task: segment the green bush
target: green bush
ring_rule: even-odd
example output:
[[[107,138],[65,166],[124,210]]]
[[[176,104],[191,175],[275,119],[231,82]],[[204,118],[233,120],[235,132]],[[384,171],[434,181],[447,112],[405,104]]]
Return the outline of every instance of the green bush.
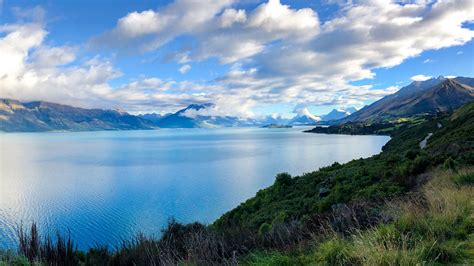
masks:
[[[245,265],[260,266],[293,266],[304,265],[297,257],[286,255],[280,252],[261,252],[252,254],[248,256],[242,260],[241,264]]]
[[[290,175],[287,173],[281,173],[277,175],[275,179],[275,186],[279,187],[283,186],[286,186],[290,185],[292,180],[291,175]]]
[[[444,162],[443,165],[444,169],[449,170],[456,171],[457,169],[457,163],[452,157],[448,157]]]
[[[272,228],[270,224],[266,223],[264,223],[259,227],[258,234],[261,236],[269,232],[271,229]]]
[[[459,186],[464,185],[474,185],[474,172],[470,173],[462,173],[455,176],[454,176],[453,180],[455,183],[455,184]]]
[[[316,259],[318,262],[330,265],[348,265],[357,263],[357,259],[353,255],[353,246],[349,241],[336,237],[333,238],[328,240],[320,244],[314,254]]]

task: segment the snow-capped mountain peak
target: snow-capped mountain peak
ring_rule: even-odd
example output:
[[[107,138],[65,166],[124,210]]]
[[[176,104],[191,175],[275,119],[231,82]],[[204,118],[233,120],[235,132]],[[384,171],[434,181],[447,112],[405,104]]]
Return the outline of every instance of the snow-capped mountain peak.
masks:
[[[310,111],[306,108],[304,108],[300,110],[296,116],[291,119],[288,123],[288,125],[311,125],[315,124],[320,121],[321,121],[321,118],[310,113]]]

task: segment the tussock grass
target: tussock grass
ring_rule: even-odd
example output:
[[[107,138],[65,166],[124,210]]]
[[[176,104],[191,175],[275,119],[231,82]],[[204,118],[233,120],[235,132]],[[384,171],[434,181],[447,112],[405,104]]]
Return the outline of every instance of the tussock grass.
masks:
[[[0,266],[7,265],[238,265],[411,265],[456,263],[467,264],[474,264],[474,187],[472,183],[474,167],[455,170],[437,170],[427,174],[433,177],[417,191],[398,199],[387,202],[382,208],[374,212],[373,205],[362,202],[349,205],[334,206],[332,212],[325,216],[316,217],[315,221],[326,221],[325,224],[318,223],[308,226],[298,221],[273,225],[259,235],[245,230],[219,232],[197,223],[184,225],[172,220],[163,231],[163,235],[158,240],[141,235],[129,241],[125,241],[115,250],[111,250],[106,246],[96,246],[85,252],[77,251],[74,242],[68,237],[57,235],[54,241],[49,237],[39,235],[35,223],[27,230],[19,228],[19,254],[8,252],[0,253]]]
[[[325,237],[321,240],[316,240],[314,249],[309,252],[302,252],[297,255],[281,252],[255,253],[244,260],[245,264],[255,265],[414,265],[455,263],[466,264],[474,264],[474,188],[469,181],[474,173],[474,169],[463,169],[456,172],[439,170],[431,173],[432,179],[417,192],[401,199],[395,200],[387,203],[385,210],[388,216],[392,217],[392,221],[388,223],[381,223],[365,230],[358,228],[351,231],[350,235],[344,236],[328,227],[324,233]]]
[[[388,209],[394,217],[394,222],[389,224],[382,224],[368,230],[358,232],[334,246],[333,250],[342,250],[337,254],[344,254],[344,260],[340,260],[335,264],[394,265],[416,265],[422,263],[467,263],[469,259],[469,245],[474,230],[473,214],[474,200],[473,202],[474,186],[458,186],[453,181],[453,177],[460,176],[450,171],[438,171],[434,173],[434,178],[422,188],[419,195],[414,195],[399,201],[388,204]],[[330,254],[327,250],[327,243],[322,243],[314,254],[320,257],[319,261],[332,262],[333,258],[329,255],[321,258],[321,254]],[[473,175],[472,170],[463,170],[462,175]],[[330,242],[335,243],[331,238]]]

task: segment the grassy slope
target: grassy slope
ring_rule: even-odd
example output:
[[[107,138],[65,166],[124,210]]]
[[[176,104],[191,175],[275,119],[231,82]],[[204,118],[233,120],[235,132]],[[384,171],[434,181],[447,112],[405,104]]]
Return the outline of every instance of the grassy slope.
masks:
[[[329,232],[326,238],[321,241],[316,241],[311,249],[288,252],[270,251],[251,254],[241,260],[242,264],[255,265],[314,265],[318,264],[339,265],[418,265],[421,261],[428,264],[437,263],[461,263],[470,264],[474,263],[473,243],[474,237],[474,201],[472,197],[474,193],[474,169],[470,168],[456,173],[449,171],[435,171],[433,179],[426,184],[418,193],[404,199],[391,202],[387,204],[385,210],[395,217],[392,222],[380,224],[366,231],[356,230],[346,237]]]
[[[474,101],[459,109],[451,117],[437,118],[407,129],[392,138],[385,146],[382,153],[367,159],[354,160],[344,165],[336,164],[304,175],[291,178],[286,174],[277,175],[274,185],[259,191],[255,196],[224,215],[213,224],[218,228],[244,227],[256,230],[261,227],[294,219],[304,219],[309,214],[327,211],[335,204],[347,202],[358,199],[367,200],[376,200],[396,195],[413,187],[417,181],[416,176],[428,168],[441,164],[451,157],[452,164],[474,164]],[[434,133],[425,150],[420,150],[419,144],[430,132]],[[438,122],[444,127],[438,128]]]

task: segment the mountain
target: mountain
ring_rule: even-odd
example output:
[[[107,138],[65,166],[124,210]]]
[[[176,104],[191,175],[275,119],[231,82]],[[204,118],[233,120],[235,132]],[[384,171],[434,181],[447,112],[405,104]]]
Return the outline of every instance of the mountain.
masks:
[[[155,127],[152,122],[142,118],[134,116],[122,111],[95,109],[87,109],[41,101],[28,102],[24,103],[16,100],[6,99],[0,99],[0,131],[11,132],[28,132],[61,130],[72,131],[108,130],[152,129]]]
[[[139,117],[153,122],[154,123],[158,123],[156,122],[171,114],[160,115],[162,114],[152,113],[148,113],[146,114],[142,114],[136,115]]]
[[[200,122],[192,117],[186,116],[186,112],[192,110],[197,111],[213,106],[213,105],[209,103],[201,105],[196,104],[192,104],[187,107],[165,117],[155,122],[157,126],[164,128],[192,128],[201,127]]]
[[[152,121],[157,126],[161,128],[209,128],[232,127],[249,127],[253,126],[264,127],[270,125],[313,125],[322,121],[336,120],[347,116],[358,110],[352,107],[345,109],[335,109],[326,115],[320,117],[312,115],[307,109],[304,109],[291,119],[284,118],[279,115],[270,115],[258,118],[242,118],[235,116],[221,116],[213,114],[213,109],[215,105],[211,103],[203,104],[192,104],[187,107],[176,112],[164,115],[153,113],[137,115],[138,117]]]
[[[286,123],[287,125],[311,125],[318,124],[329,121],[338,120],[344,118],[357,111],[354,107],[352,107],[345,109],[333,109],[332,111],[325,115],[320,116],[316,116],[310,113],[308,109],[304,109]],[[285,123],[271,122],[274,124],[285,124]],[[272,123],[267,123],[270,124]]]
[[[427,80],[414,82],[395,93],[387,96],[372,104],[363,108],[347,117],[336,121],[340,123],[359,121],[381,121],[389,119],[408,117],[416,115],[429,114],[433,114],[441,112],[450,112],[468,102],[474,100],[474,78],[458,77],[453,79],[440,77]]]
[[[321,118],[313,115],[313,114],[310,113],[308,109],[304,108],[303,110],[290,120],[287,124],[290,125],[314,125],[318,122],[321,121]]]
[[[156,121],[156,125],[162,128],[207,128],[230,127],[237,127],[254,126],[258,124],[258,121],[251,119],[246,119],[233,116],[222,116],[212,115],[212,109],[216,106],[210,102],[205,104],[192,104],[187,107]]]
[[[338,120],[346,117],[357,111],[358,110],[353,107],[349,107],[351,108],[343,109],[333,109],[332,111],[325,115],[321,116],[321,121],[327,121]]]

